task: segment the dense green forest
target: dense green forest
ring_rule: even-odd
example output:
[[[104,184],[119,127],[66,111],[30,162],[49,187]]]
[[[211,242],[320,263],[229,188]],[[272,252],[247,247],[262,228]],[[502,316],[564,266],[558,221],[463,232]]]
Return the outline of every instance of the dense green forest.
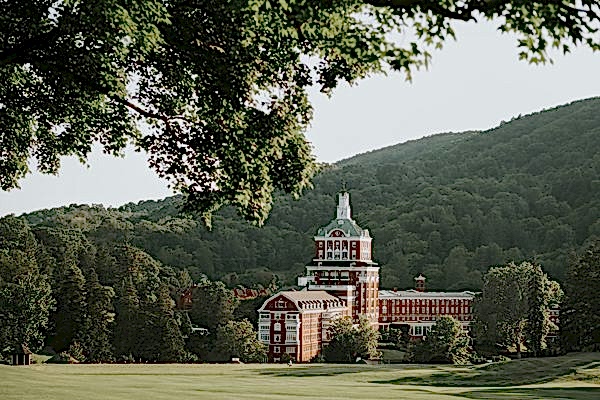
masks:
[[[412,287],[415,274],[425,273],[429,288],[460,289],[481,289],[483,275],[489,266],[510,261],[532,260],[541,263],[552,279],[563,281],[569,255],[600,234],[600,98],[593,98],[514,119],[488,131],[440,134],[367,153],[324,167],[314,181],[314,188],[296,201],[284,196],[277,197],[272,213],[264,227],[258,229],[244,221],[231,210],[224,210],[214,217],[212,230],[208,230],[199,220],[177,214],[182,198],[176,197],[110,208],[77,205],[35,212],[24,216],[41,244],[53,239],[48,233],[56,229],[84,238],[100,249],[119,244],[142,250],[174,274],[186,268],[195,281],[203,275],[222,280],[230,286],[268,284],[274,276],[284,284],[292,284],[312,255],[312,238],[318,227],[327,223],[334,215],[337,193],[344,183],[349,190],[355,219],[362,227],[370,229],[374,242],[374,257],[381,264],[382,287]]]

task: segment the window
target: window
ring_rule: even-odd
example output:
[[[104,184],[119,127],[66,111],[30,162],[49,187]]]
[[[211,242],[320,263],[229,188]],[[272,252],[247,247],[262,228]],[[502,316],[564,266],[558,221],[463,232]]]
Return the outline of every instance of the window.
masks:
[[[277,332],[281,331],[281,323],[278,322],[274,324],[274,331]]]
[[[286,304],[286,302],[282,300],[278,300],[280,301],[277,301],[275,307],[278,308],[285,308]]]
[[[295,331],[289,331],[287,332],[286,333],[286,342],[295,342],[297,338],[296,333]]]
[[[274,342],[281,342],[281,335],[279,334],[275,334],[274,337]]]
[[[415,334],[415,336],[421,336],[423,334],[422,329],[422,327],[420,326],[415,326],[414,328]]]
[[[273,351],[275,352],[273,353],[280,353],[280,348],[279,346],[275,346]]]
[[[268,320],[270,318],[270,314],[268,313],[260,313],[260,319],[264,320]]]
[[[260,340],[264,342],[269,342],[270,336],[268,332],[261,332],[260,335]]]
[[[296,348],[294,347],[287,347],[286,349],[286,353],[291,354],[295,354],[296,352]]]
[[[264,331],[269,331],[270,327],[268,326],[270,325],[263,324],[259,325],[259,330]]]

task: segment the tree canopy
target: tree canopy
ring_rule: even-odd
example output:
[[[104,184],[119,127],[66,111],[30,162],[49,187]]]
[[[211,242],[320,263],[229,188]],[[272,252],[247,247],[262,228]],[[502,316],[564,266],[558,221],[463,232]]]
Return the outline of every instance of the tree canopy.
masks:
[[[511,263],[505,266],[499,266],[491,268],[484,277],[484,284],[482,292],[476,299],[473,306],[475,317],[474,329],[477,349],[484,352],[493,352],[499,349],[504,351],[514,349],[519,357],[521,354],[522,345],[526,344],[529,351],[536,355],[546,346],[545,340],[551,328],[556,330],[549,318],[549,308],[558,304],[562,295],[562,291],[556,282],[550,281],[539,265],[528,262],[523,262],[518,265]]]
[[[282,285],[294,284],[314,252],[313,237],[316,231],[335,215],[336,195],[342,180],[347,183],[351,196],[353,218],[372,234],[374,258],[381,266],[381,287],[413,288],[415,275],[426,274],[428,289],[480,291],[483,277],[489,266],[536,259],[552,279],[563,282],[569,253],[600,234],[600,166],[598,132],[600,124],[600,98],[592,98],[514,119],[488,131],[440,134],[359,155],[324,168],[314,179],[314,188],[296,201],[282,195],[276,196],[273,211],[262,228],[249,226],[228,207],[215,214],[213,228],[208,232],[201,221],[177,215],[183,199],[179,196],[160,200],[126,204],[118,209],[99,206],[73,205],[49,210],[40,210],[24,216],[39,232],[45,227],[60,227],[106,244],[128,242],[142,249],[156,259],[179,270],[187,269],[195,282],[205,275],[212,280],[221,280],[229,286],[268,287],[276,274]],[[99,280],[112,283],[124,272],[115,268],[106,276],[98,269]],[[113,263],[107,255],[103,262]]]
[[[323,358],[328,362],[351,363],[357,361],[357,358],[366,359],[374,358],[379,356],[377,349],[379,334],[376,328],[372,326],[367,318],[360,316],[358,324],[354,325],[351,317],[341,317],[333,320],[328,329],[327,334],[329,341],[323,349]]]
[[[30,158],[34,158],[40,171],[53,174],[59,170],[61,156],[74,156],[84,161],[96,142],[108,153],[120,155],[128,143],[149,153],[151,167],[186,197],[187,209],[207,215],[224,204],[234,205],[245,218],[261,224],[270,210],[273,194],[277,189],[297,195],[309,185],[316,166],[303,133],[312,118],[306,89],[315,84],[328,93],[342,81],[353,82],[372,73],[399,70],[409,78],[413,69],[427,66],[431,48],[441,47],[445,39],[454,37],[452,21],[492,19],[500,21],[499,31],[517,33],[521,56],[531,62],[546,62],[548,48],[554,46],[566,52],[574,45],[585,44],[597,51],[600,45],[596,29],[600,18],[599,6],[595,0],[511,1],[337,0],[317,1],[301,0],[185,0],[27,0],[0,4],[0,187],[4,190],[15,188],[29,171]],[[402,44],[392,40],[395,33],[407,33],[414,38]]]
[[[600,350],[600,294],[598,290],[600,286],[600,240],[594,240],[581,253],[571,258],[567,271],[567,277],[564,284],[565,300],[561,306],[560,320],[561,324],[561,337],[563,349],[569,351]]]
[[[430,332],[424,337],[422,341],[418,342],[412,350],[412,357],[415,362],[422,363],[441,363],[464,364],[468,363],[471,357],[470,338],[463,328],[460,322],[450,316],[442,316],[437,319]]]

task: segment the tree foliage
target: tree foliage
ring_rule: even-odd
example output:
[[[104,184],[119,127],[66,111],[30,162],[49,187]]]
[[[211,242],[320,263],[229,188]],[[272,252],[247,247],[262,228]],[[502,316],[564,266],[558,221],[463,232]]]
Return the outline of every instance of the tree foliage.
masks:
[[[55,305],[48,276],[39,271],[36,254],[39,250],[39,246],[27,223],[21,219],[10,216],[0,219],[0,356],[6,355],[22,345],[28,346],[32,351],[39,350],[43,344],[48,326],[50,312]]]
[[[229,321],[225,324],[220,326],[217,331],[217,350],[225,357],[225,361],[231,360],[232,356],[238,358],[243,362],[264,362],[267,357],[267,347],[258,340],[256,331],[250,322],[246,319],[239,321]]]
[[[179,362],[200,359],[204,361],[225,361],[230,357],[231,343],[235,343],[248,361],[262,361],[264,349],[258,342],[250,322],[243,319],[246,314],[255,319],[254,301],[234,315],[237,304],[232,291],[221,282],[201,281],[195,288],[194,305],[190,311],[196,325],[211,328],[208,337],[199,337],[192,329],[192,322],[187,311],[176,309],[175,304],[184,290],[195,286],[187,270],[176,270],[161,263],[142,250],[130,244],[112,241],[118,236],[106,235],[110,230],[99,224],[101,233],[90,234],[79,227],[65,228],[58,224],[31,229],[25,219],[10,216],[0,219],[0,353],[2,358],[18,347],[26,344],[34,352],[44,347],[82,362]],[[111,219],[109,226],[122,225]]]
[[[76,265],[70,263],[66,265],[60,265],[55,272],[53,290],[54,297],[57,301],[57,306],[51,315],[53,333],[50,342],[51,346],[59,353],[68,349],[73,342],[81,339],[83,325],[86,318],[87,305],[86,282],[82,272]]]
[[[422,341],[416,344],[412,351],[412,357],[415,362],[422,363],[440,363],[463,364],[468,363],[471,357],[470,339],[459,321],[450,316],[441,316],[436,321],[431,330]]]
[[[192,307],[189,313],[192,323],[200,327],[203,327],[214,333],[218,326],[225,324],[233,318],[233,314],[237,304],[237,300],[234,296],[232,291],[226,288],[222,282],[213,282],[206,280],[197,284],[192,293]]]
[[[590,243],[582,253],[572,259],[568,266],[567,277],[564,283],[564,301],[561,306],[560,322],[562,343],[566,351],[598,350],[600,342],[600,295],[598,291],[600,284],[600,241],[596,240]]]
[[[29,0],[2,4],[0,24],[0,187],[4,190],[13,189],[29,170],[28,158],[33,155],[41,172],[56,173],[63,155],[86,159],[94,143],[99,143],[107,153],[120,154],[128,143],[148,152],[152,168],[186,196],[187,208],[208,215],[223,204],[233,204],[246,219],[262,223],[270,209],[273,193],[278,190],[298,194],[307,186],[316,166],[303,133],[312,118],[306,89],[315,84],[328,93],[342,81],[353,83],[366,75],[391,69],[403,71],[409,79],[412,70],[428,65],[431,48],[441,47],[445,39],[455,37],[451,24],[454,20],[487,19],[500,20],[500,30],[520,34],[521,57],[533,62],[545,62],[550,45],[568,52],[572,45],[585,44],[596,50],[599,45],[596,32],[600,12],[594,0],[508,1],[333,0],[316,2],[300,0],[274,2],[270,0],[199,1],[133,0],[71,1]],[[402,44],[390,40],[397,33],[416,37]]]
[[[17,277],[13,282],[0,282],[0,355],[7,355],[22,345],[26,345],[33,351],[39,350],[42,346],[45,336],[50,311],[55,303],[51,295],[50,285],[45,277],[39,274],[29,274]]]
[[[347,182],[351,195],[353,216],[361,226],[369,229],[374,239],[374,256],[381,266],[381,287],[413,288],[415,275],[425,273],[429,290],[481,290],[482,278],[489,266],[534,259],[541,264],[552,279],[563,282],[570,252],[580,248],[589,238],[600,237],[600,188],[596,179],[600,174],[600,143],[597,139],[597,127],[600,123],[600,99],[589,99],[515,119],[489,131],[441,134],[363,154],[326,167],[314,180],[315,187],[296,202],[279,195],[265,227],[257,228],[240,221],[230,207],[214,215],[213,229],[208,232],[200,221],[178,215],[182,197],[128,204],[117,209],[83,205],[38,211],[25,216],[38,233],[44,226],[77,230],[96,243],[98,255],[108,268],[96,270],[103,284],[122,273],[108,267],[116,257],[103,248],[118,242],[128,243],[143,250],[157,260],[179,270],[187,269],[195,282],[203,277],[226,282],[228,286],[267,287],[275,274],[283,285],[291,285],[313,255],[313,236],[317,229],[333,217],[336,204],[335,196],[342,180]]]
[[[528,262],[517,264],[511,263],[505,266],[491,268],[484,277],[484,286],[481,294],[474,302],[474,312],[476,320],[474,325],[476,349],[485,352],[506,351],[514,349],[519,357],[525,342],[529,351],[537,354],[546,346],[545,339],[551,325],[548,314],[549,307],[557,304],[558,297],[561,293],[555,282],[550,281],[539,265]]]
[[[323,357],[328,362],[333,362],[350,363],[355,362],[358,358],[365,359],[370,359],[378,356],[377,346],[379,337],[379,332],[369,323],[368,319],[361,317],[357,325],[353,324],[352,318],[348,317],[342,317],[333,321],[330,326],[327,333],[330,342],[323,348]]]
[[[87,304],[87,308],[82,333],[80,338],[84,356],[86,361],[94,363],[111,361],[113,358],[113,351],[111,342],[115,316],[113,301],[116,293],[112,287],[101,285],[94,269],[90,273],[86,282]]]

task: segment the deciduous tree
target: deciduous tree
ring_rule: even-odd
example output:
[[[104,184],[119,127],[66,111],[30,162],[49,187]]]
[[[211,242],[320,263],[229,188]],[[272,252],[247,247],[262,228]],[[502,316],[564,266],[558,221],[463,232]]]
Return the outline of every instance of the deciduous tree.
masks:
[[[518,265],[511,263],[505,266],[491,268],[484,277],[484,283],[481,295],[475,300],[474,311],[476,319],[474,326],[477,350],[487,352],[494,352],[500,349],[507,350],[513,347],[520,358],[523,343],[527,342],[528,348],[536,354],[543,348],[550,324],[547,310],[558,294],[557,283],[550,281],[539,265],[528,262],[523,262]]]
[[[597,0],[494,1],[354,0],[309,1],[238,0],[234,1],[134,0],[28,0],[2,3],[0,11],[0,187],[4,190],[13,189],[29,170],[29,157],[34,156],[41,172],[56,173],[62,155],[75,156],[84,161],[95,143],[99,143],[107,153],[120,154],[128,143],[149,152],[151,167],[187,197],[188,209],[207,214],[224,204],[233,204],[245,218],[261,223],[269,211],[274,191],[279,190],[298,194],[307,186],[316,166],[303,133],[312,118],[306,89],[315,84],[328,93],[342,81],[353,82],[369,74],[393,69],[403,71],[409,79],[412,70],[428,65],[431,48],[441,47],[445,39],[454,37],[452,21],[493,19],[500,21],[500,31],[517,33],[520,57],[535,63],[547,61],[547,48],[554,46],[567,53],[574,45],[585,44],[597,51],[600,45],[596,30],[600,15]],[[415,39],[398,44],[390,40],[396,32]]]
[[[257,333],[250,322],[246,319],[239,321],[230,321],[218,328],[216,336],[216,346],[218,350],[225,358],[225,360],[229,360],[233,357],[237,357],[244,362],[264,362],[266,359],[267,351],[266,346],[259,341],[257,337]]]
[[[214,282],[205,280],[197,284],[192,293],[192,307],[189,313],[192,324],[208,329],[212,333],[216,332],[217,326],[225,324],[233,318],[233,314],[237,304],[237,300],[234,296],[232,290],[226,288],[222,282]]]
[[[49,314],[55,303],[51,295],[50,285],[45,277],[39,274],[29,274],[17,277],[13,282],[0,282],[0,352],[4,354],[23,344],[27,346],[33,351],[39,350],[43,343],[48,323]]]
[[[324,347],[323,352],[324,359],[328,362],[339,362],[348,363],[355,362],[357,358],[368,359],[378,356],[377,346],[379,335],[378,331],[369,323],[368,319],[360,317],[358,325],[353,324],[352,318],[348,317],[342,317],[333,321],[330,326],[328,331],[329,343]]]
[[[469,337],[462,327],[460,322],[450,316],[441,316],[436,321],[431,330],[422,341],[415,346],[413,350],[413,355],[414,361],[422,363],[441,363],[464,364],[468,362],[471,356]]]

